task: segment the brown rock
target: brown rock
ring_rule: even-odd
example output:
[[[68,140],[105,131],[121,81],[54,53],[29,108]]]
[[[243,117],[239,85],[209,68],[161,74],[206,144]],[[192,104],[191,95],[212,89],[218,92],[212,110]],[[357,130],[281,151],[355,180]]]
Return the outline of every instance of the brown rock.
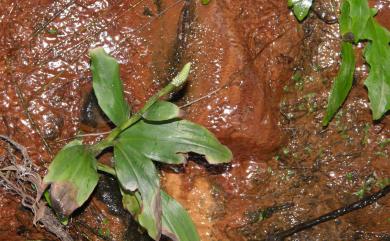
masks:
[[[214,1],[207,6],[200,5],[196,7],[196,20],[186,53],[186,58],[194,63],[194,68],[191,74],[186,100],[191,101],[206,95],[213,91],[221,89],[209,97],[190,105],[187,109],[189,119],[207,126],[225,143],[234,150],[267,153],[279,145],[281,136],[277,126],[279,93],[280,86],[291,76],[291,63],[298,50],[297,45],[301,38],[297,30],[296,22],[290,14],[284,2],[278,3],[267,1]]]

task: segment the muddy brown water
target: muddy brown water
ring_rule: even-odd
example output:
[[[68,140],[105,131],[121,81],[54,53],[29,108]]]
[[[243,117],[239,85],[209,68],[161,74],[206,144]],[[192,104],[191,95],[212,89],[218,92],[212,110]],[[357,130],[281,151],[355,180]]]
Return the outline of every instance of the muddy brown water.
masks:
[[[269,234],[322,214],[358,200],[357,192],[373,193],[390,176],[389,147],[384,141],[390,137],[390,119],[388,115],[378,122],[372,122],[364,82],[368,69],[362,60],[358,64],[354,87],[345,104],[327,129],[322,129],[321,123],[331,82],[337,72],[339,60],[339,44],[338,25],[330,23],[338,16],[339,1],[333,0],[316,1],[311,14],[302,24],[297,23],[284,1],[214,0],[206,7],[198,1],[175,1],[169,0],[141,1],[115,0],[22,1],[2,0],[0,6],[0,133],[9,136],[25,146],[43,176],[53,156],[66,142],[80,132],[94,133],[108,131],[110,126],[93,106],[93,98],[90,94],[91,80],[87,50],[96,46],[102,46],[120,61],[122,78],[127,100],[137,109],[157,90],[163,86],[186,61],[193,61],[193,69],[187,86],[174,96],[174,100],[187,112],[186,118],[206,126],[225,144],[232,149],[235,157],[231,165],[216,167],[207,166],[196,156],[177,172],[165,166],[161,174],[164,188],[187,208],[193,219],[203,240],[261,240]],[[117,191],[106,191],[116,183],[104,176],[92,199],[72,217],[68,230],[76,240],[148,240],[144,233],[120,207]],[[390,199],[387,197],[368,207],[294,235],[290,240],[390,240]],[[0,240],[57,240],[41,227],[33,227],[31,214],[21,206],[18,198],[2,190],[0,196]],[[385,0],[369,1],[379,9],[377,20],[390,29],[390,2]],[[100,140],[101,136],[84,138],[90,143]],[[109,164],[111,157],[109,153],[101,158]]]

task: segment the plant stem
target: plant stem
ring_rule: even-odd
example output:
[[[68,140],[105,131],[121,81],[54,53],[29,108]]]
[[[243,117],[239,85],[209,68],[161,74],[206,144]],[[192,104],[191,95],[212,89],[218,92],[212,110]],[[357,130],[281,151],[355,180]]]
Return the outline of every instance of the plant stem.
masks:
[[[100,171],[105,172],[112,175],[116,177],[116,173],[115,169],[109,166],[98,162],[97,165],[97,169]]]
[[[156,101],[163,96],[169,93],[173,90],[175,86],[171,84],[168,84],[167,86],[162,89],[157,93],[149,99],[140,111],[136,113],[125,122],[121,125],[112,130],[110,134],[104,139],[93,146],[93,149],[97,154],[108,147],[113,145],[113,141],[117,138],[120,133],[125,130],[129,127],[134,124],[141,119],[142,116]]]
[[[187,63],[174,79],[166,86],[154,95],[148,100],[140,111],[136,113],[132,116],[125,122],[111,131],[111,132],[106,138],[92,146],[92,149],[97,156],[100,153],[105,149],[113,145],[114,140],[118,137],[119,134],[140,120],[143,114],[160,98],[170,93],[175,89],[179,87],[184,84],[188,76],[191,64]]]

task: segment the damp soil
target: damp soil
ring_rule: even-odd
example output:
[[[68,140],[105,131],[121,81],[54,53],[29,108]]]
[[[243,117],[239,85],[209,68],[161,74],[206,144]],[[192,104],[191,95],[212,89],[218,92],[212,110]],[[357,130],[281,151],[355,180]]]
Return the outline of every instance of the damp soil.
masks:
[[[358,62],[354,87],[342,108],[327,128],[321,126],[330,87],[339,67],[340,38],[336,21],[340,2],[336,0],[318,0],[306,20],[299,24],[286,6],[286,1],[246,0],[235,1],[213,0],[206,6],[197,1],[169,0],[146,1],[112,0],[27,0],[23,1],[3,0],[0,5],[0,132],[25,146],[43,176],[56,152],[79,133],[104,133],[112,127],[98,108],[91,88],[88,49],[101,45],[120,62],[126,99],[136,111],[150,96],[167,83],[186,61],[191,61],[194,67],[187,85],[169,98],[186,110],[186,118],[205,126],[234,151],[234,161],[229,165],[209,167],[200,156],[191,155],[187,164],[181,167],[160,166],[163,188],[178,200],[190,213],[203,241],[244,240],[262,240],[272,233],[290,228],[294,225],[342,207],[378,190],[390,177],[390,115],[385,115],[380,121],[372,122],[364,81],[369,67],[362,61]],[[91,199],[73,215],[66,228],[75,240],[150,240],[144,232],[121,206],[118,184],[109,176],[103,175]],[[372,205],[294,235],[288,240],[390,240],[390,197],[385,197]],[[40,226],[32,226],[32,214],[21,206],[20,199],[6,190],[0,189],[0,240],[57,240]],[[379,9],[377,20],[390,30],[390,3],[386,0],[376,0],[369,3]],[[93,143],[103,138],[104,134],[84,137],[84,142]],[[109,152],[100,157],[101,161],[110,164],[113,158]],[[364,45],[360,45],[355,51],[360,57]],[[1,156],[7,151],[1,146]]]

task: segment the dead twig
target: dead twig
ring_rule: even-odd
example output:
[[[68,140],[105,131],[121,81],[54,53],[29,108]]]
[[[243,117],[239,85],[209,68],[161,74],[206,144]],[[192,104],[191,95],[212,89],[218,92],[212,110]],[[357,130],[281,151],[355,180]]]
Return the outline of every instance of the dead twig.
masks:
[[[210,92],[205,95],[200,97],[185,104],[179,107],[180,108],[185,108],[193,104],[202,100],[210,97],[218,92],[223,89],[227,87],[229,83],[224,85],[220,87],[219,87],[215,90]]]
[[[298,224],[287,230],[276,233],[269,236],[263,241],[281,241],[294,234],[313,227],[324,222],[335,219],[341,216],[351,212],[365,207],[377,201],[381,198],[387,195],[390,191],[390,185],[377,192],[358,201],[334,211],[332,211],[317,218]]]

